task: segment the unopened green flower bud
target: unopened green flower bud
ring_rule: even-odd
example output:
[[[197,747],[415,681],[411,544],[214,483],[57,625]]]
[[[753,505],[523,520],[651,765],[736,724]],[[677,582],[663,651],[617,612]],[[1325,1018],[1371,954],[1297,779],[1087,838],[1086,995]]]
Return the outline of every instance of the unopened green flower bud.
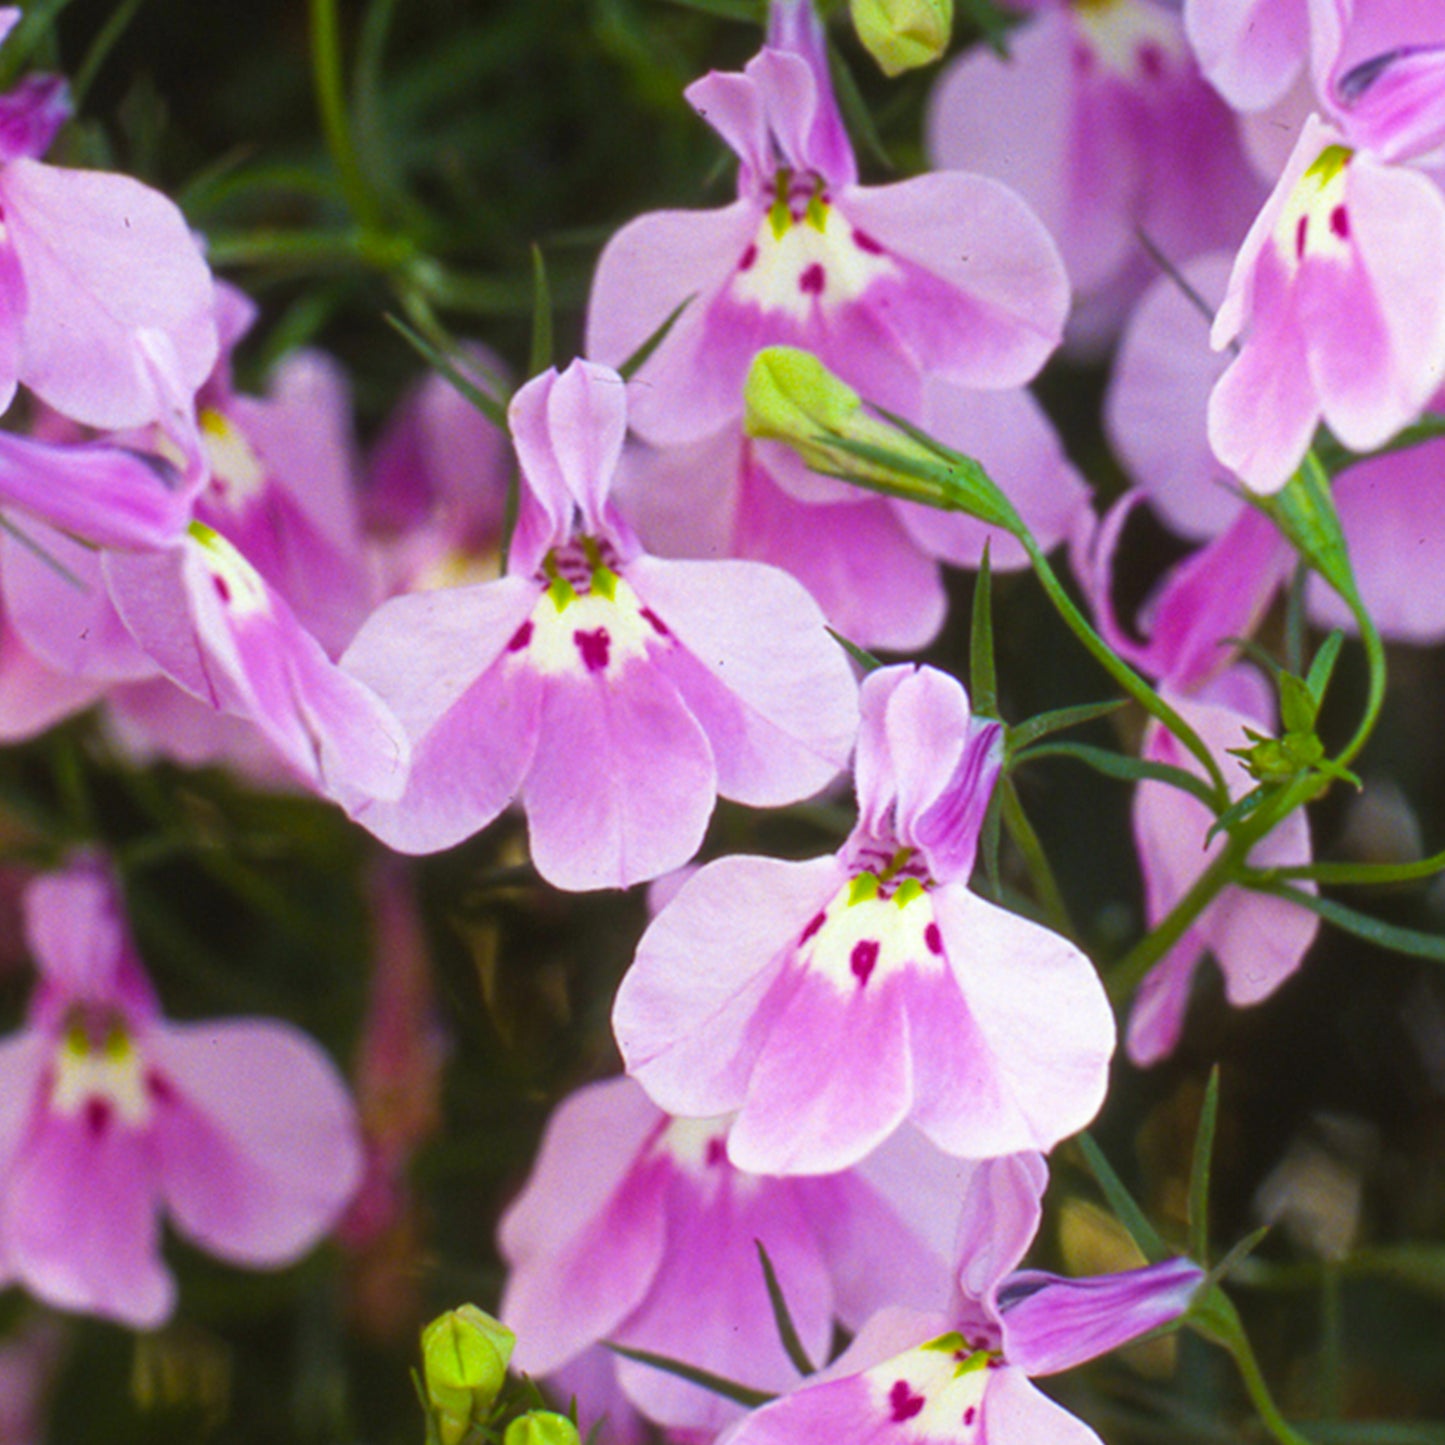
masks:
[[[898,497],[947,510],[962,511],[1021,537],[1025,531],[1019,515],[975,460],[948,450],[915,430],[868,413],[858,394],[833,374],[812,354],[796,348],[776,346],[761,350],[754,356],[744,388],[745,430],[751,437],[784,442],[813,470]]]
[[[580,1445],[580,1437],[577,1427],[566,1416],[548,1411],[531,1411],[511,1422],[505,1433],[504,1445]]]
[[[949,45],[953,18],[953,0],[852,0],[852,16],[859,39],[887,75],[892,76],[927,64],[938,58]]]
[[[422,1332],[423,1371],[426,1394],[441,1445],[459,1445],[471,1427],[485,1418],[502,1386],[515,1342],[514,1332],[477,1307],[467,1303],[434,1319]]]

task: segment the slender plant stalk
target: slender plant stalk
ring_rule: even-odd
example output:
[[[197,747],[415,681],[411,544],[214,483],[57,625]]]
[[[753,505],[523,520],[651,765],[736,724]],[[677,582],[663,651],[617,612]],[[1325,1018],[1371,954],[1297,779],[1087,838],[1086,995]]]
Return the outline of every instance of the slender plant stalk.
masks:
[[[319,114],[329,153],[336,167],[346,204],[358,222],[367,227],[376,227],[381,220],[377,202],[357,153],[346,106],[337,0],[309,0],[313,78]]]

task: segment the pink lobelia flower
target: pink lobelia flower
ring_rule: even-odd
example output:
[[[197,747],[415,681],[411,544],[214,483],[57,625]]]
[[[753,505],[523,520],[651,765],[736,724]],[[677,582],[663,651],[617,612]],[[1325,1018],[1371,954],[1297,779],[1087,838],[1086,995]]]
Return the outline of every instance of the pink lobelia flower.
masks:
[[[1246,161],[1233,116],[1200,76],[1178,15],[1153,0],[1040,4],[1037,17],[1011,34],[1007,59],[979,44],[949,67],[934,91],[928,119],[928,148],[936,165],[980,171],[1016,187],[1056,238],[1081,305],[1070,338],[1080,345],[1107,341],[1155,269],[1138,241],[1140,230],[1171,259],[1179,262],[1212,246],[1237,244],[1262,198],[1262,188]]]
[[[1204,1273],[1188,1260],[1178,1259],[1114,1275],[1074,1279],[1015,1269],[1037,1230],[1046,1171],[1041,1157],[1024,1153],[977,1164],[964,1196],[955,1293],[947,1313],[932,1314],[890,1308],[871,1319],[840,1359],[784,1397],[756,1411],[723,1437],[724,1445],[885,1445],[1102,1445],[1097,1434],[1034,1387],[1030,1377],[1060,1372],[1099,1356],[1181,1316]]]
[[[948,1258],[970,1167],[937,1151],[914,1131],[904,1131],[855,1169],[824,1178],[778,1179],[743,1174],[726,1159],[727,1119],[671,1119],[650,1103],[635,1081],[619,1077],[578,1090],[561,1104],[548,1126],[532,1178],[501,1221],[500,1247],[511,1268],[500,1314],[518,1336],[514,1365],[535,1375],[553,1375],[605,1340],[678,1358],[759,1389],[786,1389],[798,1380],[777,1332],[756,1245],[765,1247],[804,1347],[815,1360],[827,1354],[835,1318],[851,1330],[888,1302],[937,1309],[949,1298]],[[738,1417],[738,1407],[682,1380],[631,1360],[616,1359],[615,1374],[626,1400],[669,1429],[714,1430]],[[601,1401],[582,1400],[593,1415]]]
[[[360,1179],[361,1155],[354,1112],[337,1072],[314,1044],[289,1026],[261,1019],[173,1025],[163,1020],[128,933],[116,884],[98,859],[82,856],[62,872],[38,878],[26,893],[27,933],[42,976],[22,1031],[0,1048],[0,1269],[47,1303],[149,1329],[163,1321],[173,1308],[175,1288],[158,1250],[162,1210],[181,1233],[209,1252],[249,1268],[276,1268],[301,1256],[332,1226]]]
[[[1217,758],[1233,799],[1254,785],[1241,760],[1228,751],[1250,745],[1246,730],[1267,735],[1276,724],[1274,700],[1257,671],[1235,663],[1238,638],[1252,634],[1293,559],[1268,519],[1246,507],[1223,534],[1179,565],[1148,602],[1149,638],[1142,645],[1126,637],[1114,617],[1110,597],[1115,545],[1138,494],[1131,495],[1104,521],[1091,563],[1079,569],[1093,593],[1102,631],[1113,647],[1159,681],[1159,690]],[[1136,994],[1127,1032],[1127,1053],[1137,1065],[1153,1064],[1172,1052],[1181,1035],[1195,973],[1207,951],[1221,969],[1229,1002],[1238,1007],[1259,1003],[1299,968],[1319,929],[1316,915],[1282,899],[1232,885],[1219,894],[1144,979]],[[1224,845],[1223,837],[1208,838],[1214,815],[1195,797],[1162,781],[1144,780],[1136,789],[1133,812],[1135,840],[1144,882],[1147,924],[1152,928],[1182,899]],[[1254,846],[1247,861],[1259,868],[1308,864],[1313,856],[1307,818],[1297,809]],[[1202,766],[1173,735],[1151,720],[1141,744],[1141,757],[1203,776]]]
[[[1208,394],[1231,360],[1209,350],[1208,319],[1172,279],[1162,277],[1145,297],[1124,333],[1106,402],[1105,423],[1112,443],[1149,503],[1171,530],[1199,543],[1221,536],[1248,508],[1229,475],[1209,450],[1206,416]],[[1361,595],[1383,637],[1404,642],[1429,645],[1445,639],[1445,491],[1437,484],[1445,456],[1445,441],[1434,441],[1353,462],[1333,478],[1332,491]],[[1230,260],[1215,252],[1183,267],[1184,278],[1204,304],[1216,306],[1225,293]],[[1357,625],[1349,610],[1321,578],[1312,576],[1308,593],[1309,613],[1320,625],[1354,631]],[[1276,538],[1273,559],[1261,558],[1255,580],[1285,580],[1293,555],[1282,538]],[[1437,393],[1428,405],[1431,414],[1445,413],[1445,393]],[[1215,636],[1231,635],[1229,626]]]
[[[645,556],[609,497],[626,427],[625,389],[616,372],[578,360],[565,373],[547,372],[517,392],[509,413],[525,484],[506,577],[496,582],[394,598],[371,617],[343,658],[343,666],[394,704],[413,743],[412,769],[399,801],[362,803],[353,816],[401,852],[429,852],[459,842],[490,822],[520,793],[527,810],[534,863],[550,882],[571,889],[626,886],[679,867],[697,851],[717,794],[764,807],[797,800],[819,790],[842,766],[856,726],[856,687],[846,657],[827,634],[821,613],[799,584],[782,572],[747,561],[666,562]]]
[[[8,405],[21,381],[50,406],[77,421],[100,428],[135,427],[157,419],[166,403],[155,387],[147,353],[160,341],[173,352],[182,382],[194,393],[210,371],[218,353],[211,276],[179,210],[166,197],[128,177],[103,172],[63,169],[37,161],[70,111],[61,81],[34,76],[0,99],[0,354],[0,409]]]
[[[618,231],[601,254],[588,312],[587,352],[618,365],[682,306],[673,328],[637,375],[632,420],[640,437],[663,446],[709,436],[741,414],[744,372],[759,347],[780,342],[808,349],[877,404],[914,416],[924,375],[987,390],[1019,387],[1032,377],[1059,340],[1067,307],[1067,283],[1053,243],[1026,205],[999,181],[957,173],[925,175],[884,187],[858,186],[856,165],[832,95],[822,30],[807,0],[774,0],[767,47],[739,74],[710,73],[687,90],[688,100],[739,156],[738,200],[715,212],[670,211],[643,216]]]
[[[1353,451],[1377,448],[1417,417],[1445,377],[1445,196],[1426,176],[1348,148],[1341,134],[1316,116],[1307,122],[1286,169],[1242,246],[1210,337],[1216,350],[1235,343],[1240,349],[1209,397],[1209,437],[1216,456],[1254,490],[1272,492],[1283,487],[1302,459],[1321,420]]]
[[[1089,1122],[1103,1098],[1114,1039],[1113,1016],[1089,961],[1068,940],[973,895],[967,887],[982,819],[1000,762],[1000,725],[971,719],[962,686],[934,670],[899,665],[867,676],[855,772],[861,816],[839,854],[798,863],[736,856],[705,865],[649,927],[617,996],[613,1025],[627,1066],[663,1109],[692,1117],[738,1113],[728,1139],[735,1165],[758,1173],[823,1173],[851,1166],[909,1118],[941,1149],[964,1157],[984,1157],[1051,1145]]]
[[[1309,58],[1312,37],[1311,14],[1315,0],[1183,0],[1184,25],[1204,75],[1235,110],[1252,112],[1266,108],[1284,96]]]

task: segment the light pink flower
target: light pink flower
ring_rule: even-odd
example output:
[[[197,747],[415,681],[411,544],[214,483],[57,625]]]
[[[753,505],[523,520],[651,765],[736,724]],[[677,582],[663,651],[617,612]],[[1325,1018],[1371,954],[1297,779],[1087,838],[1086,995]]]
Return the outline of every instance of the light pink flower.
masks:
[[[1229,356],[1208,350],[1208,320],[1171,278],[1161,278],[1145,297],[1124,334],[1106,402],[1105,421],[1110,440],[1152,508],[1172,530],[1200,543],[1220,536],[1248,509],[1228,472],[1210,452],[1206,422],[1208,393],[1229,364]],[[1360,593],[1383,637],[1427,646],[1445,638],[1445,491],[1437,484],[1445,458],[1445,441],[1432,442],[1354,463],[1335,476],[1332,489]],[[1215,307],[1226,291],[1229,260],[1215,253],[1184,267],[1184,277],[1207,305]],[[1354,631],[1357,624],[1341,600],[1321,579],[1313,577],[1308,592],[1309,614],[1322,625]],[[1262,562],[1255,580],[1283,579],[1292,554],[1280,537],[1273,562]],[[1445,394],[1437,394],[1428,405],[1432,413],[1445,412]],[[1223,628],[1216,636],[1245,635],[1238,625]]]
[[[949,1298],[948,1259],[968,1169],[907,1130],[855,1169],[822,1179],[772,1179],[741,1173],[726,1158],[726,1119],[675,1119],[659,1111],[632,1080],[620,1078],[585,1087],[565,1100],[551,1119],[530,1181],[502,1220],[499,1244],[511,1268],[500,1314],[519,1336],[513,1365],[532,1374],[551,1376],[604,1340],[668,1355],[761,1389],[787,1389],[798,1377],[780,1342],[757,1253],[758,1241],[766,1248],[802,1342],[814,1360],[826,1357],[836,1319],[852,1330],[885,1302],[937,1309]],[[627,1399],[650,1418],[672,1429],[715,1430],[738,1416],[738,1406],[651,1367],[617,1358],[616,1379]]]
[[[977,171],[1017,188],[1057,241],[1081,307],[1070,332],[1075,343],[1107,341],[1155,269],[1137,240],[1141,230],[1176,263],[1213,246],[1238,243],[1262,198],[1262,189],[1246,163],[1232,115],[1199,75],[1178,16],[1152,0],[1112,0],[1108,5],[1045,5],[1034,19],[1011,33],[1007,59],[980,44],[954,62],[939,80],[929,107],[928,150],[936,165]]]
[[[645,555],[609,497],[626,425],[625,389],[616,372],[578,361],[564,373],[548,372],[517,392],[509,411],[525,484],[506,577],[494,583],[432,591],[390,600],[369,620],[343,658],[344,667],[393,703],[413,743],[408,789],[397,802],[362,803],[353,816],[400,851],[428,853],[478,832],[520,794],[527,812],[534,863],[556,885],[575,889],[627,886],[681,866],[698,848],[718,794],[761,807],[792,802],[819,790],[843,766],[856,724],[856,687],[845,655],[827,635],[821,613],[797,582],[776,570],[745,561],[665,562]]]
[[[299,1258],[331,1227],[360,1179],[361,1158],[354,1111],[335,1069],[311,1041],[286,1025],[260,1019],[175,1025],[164,1021],[129,937],[116,885],[98,860],[86,857],[31,884],[26,900],[28,939],[42,974],[23,1030],[0,1046],[0,1267],[46,1303],[147,1328],[160,1324],[174,1308],[175,1286],[159,1255],[161,1214],[190,1241],[232,1263],[254,1268],[274,1268]]]
[[[1348,149],[1340,133],[1311,116],[1278,185],[1244,241],[1210,337],[1217,350],[1235,342],[1240,350],[1210,395],[1209,439],[1217,457],[1255,491],[1272,492],[1282,488],[1301,461],[1321,420],[1353,451],[1378,448],[1417,417],[1445,378],[1445,198],[1427,177]]]
[[[978,834],[999,765],[999,725],[971,720],[963,688],[940,672],[903,666],[876,671],[866,678],[855,774],[861,816],[839,854],[802,862],[731,856],[704,866],[650,926],[619,992],[612,1021],[628,1069],[668,1112],[692,1117],[738,1113],[729,1135],[729,1155],[739,1168],[768,1173],[825,1173],[855,1164],[908,1118],[947,1153],[977,1158],[1049,1146],[1088,1123],[1103,1099],[1114,1036],[1112,1015],[1090,963],[1067,939],[978,898],[968,888]]]
[[[720,211],[661,211],[634,220],[611,238],[600,259],[588,313],[587,353],[619,365],[684,301],[689,301],[664,341],[637,374],[631,422],[644,439],[663,446],[706,437],[741,415],[743,377],[754,353],[765,344],[787,344],[809,349],[870,400],[914,416],[924,375],[983,390],[1020,387],[1034,375],[1059,339],[1067,306],[1067,284],[1054,246],[1026,204],[997,180],[957,173],[925,175],[884,187],[858,186],[856,165],[832,95],[821,28],[805,0],[775,0],[767,47],[739,74],[712,73],[690,86],[686,97],[739,157],[738,200]]]
[[[1098,1435],[1031,1385],[1031,1377],[1066,1371],[1181,1316],[1204,1273],[1182,1258],[1115,1275],[1075,1279],[1015,1269],[1037,1230],[1046,1171],[1038,1155],[1023,1154],[977,1164],[963,1202],[956,1291],[948,1312],[929,1314],[893,1308],[872,1317],[840,1359],[781,1399],[764,1406],[722,1437],[726,1445],[791,1445],[827,1441],[831,1445],[1042,1445],[1100,1445]]]
[[[21,382],[51,407],[84,424],[109,429],[142,425],[160,418],[166,402],[155,385],[150,358],[158,343],[173,352],[181,383],[193,393],[209,374],[218,354],[211,276],[178,208],[164,196],[128,177],[104,172],[63,169],[38,161],[69,112],[62,86],[51,78],[33,77],[0,100],[0,209],[5,219],[0,241],[0,409],[8,406]]]
[[[1285,95],[1310,56],[1312,0],[1184,0],[1184,25],[1204,75],[1235,110],[1256,111],[1268,107]]]

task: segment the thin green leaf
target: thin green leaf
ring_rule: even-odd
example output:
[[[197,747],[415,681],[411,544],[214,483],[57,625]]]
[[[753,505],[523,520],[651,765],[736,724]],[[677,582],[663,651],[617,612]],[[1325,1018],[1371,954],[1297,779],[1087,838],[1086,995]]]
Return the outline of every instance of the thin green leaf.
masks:
[[[1001,879],[999,861],[1002,815],[1002,801],[1000,793],[996,788],[987,807],[981,829],[979,850],[983,861],[988,898],[996,904],[1001,903],[1003,893]]]
[[[1307,685],[1317,704],[1323,700],[1329,684],[1344,641],[1344,633],[1339,629],[1335,629],[1324,640],[1312,661],[1306,681]]]
[[[1370,1422],[1350,1420],[1346,1421],[1311,1421],[1309,1425],[1311,1445],[1445,1445],[1445,1426],[1436,1423],[1407,1421],[1397,1422],[1384,1421]]]
[[[1390,951],[1438,962],[1445,962],[1445,936],[1430,934],[1383,922],[1329,898],[1316,895],[1282,882],[1270,884],[1249,883],[1257,891],[1283,898],[1311,911],[1343,931]]]
[[[873,118],[870,108],[865,101],[852,71],[840,51],[830,42],[828,46],[829,67],[836,95],[846,128],[863,149],[887,172],[894,173],[897,168],[884,145]]]
[[[1008,59],[1010,53],[1008,43],[1008,35],[1023,20],[1024,16],[1012,10],[999,6],[992,0],[961,0],[962,10],[979,30],[985,42],[1001,59]]]
[[[757,1408],[778,1397],[770,1393],[754,1389],[664,1355],[623,1346],[614,1342],[605,1341],[607,1348],[629,1360],[655,1368],[748,1408]]]
[[[617,369],[623,380],[629,380],[643,366],[665,339],[685,309],[695,298],[695,293],[680,301],[663,321],[621,364]]]
[[[1318,711],[1318,701],[1305,679],[1282,669],[1277,676],[1283,730],[1285,734],[1308,734],[1313,732]]]
[[[1127,699],[1116,700],[1068,707],[1044,713],[1008,729],[1008,751],[1012,754],[1043,737],[1112,715],[1128,705]]]
[[[763,17],[763,0],[668,0],[673,5],[721,18],[746,23],[761,24]]]
[[[1072,758],[1109,777],[1125,781],[1135,782],[1147,779],[1164,783],[1191,794],[1213,810],[1214,796],[1208,787],[1197,775],[1176,766],[1137,758],[1087,744],[1064,742],[1053,742],[1034,745],[1014,755],[1010,767],[1016,767],[1024,762],[1053,757]]]
[[[986,541],[974,588],[970,632],[970,688],[974,715],[991,718],[999,718],[992,618],[990,545]]]
[[[67,8],[71,0],[38,0],[25,6],[22,18],[0,48],[0,88],[8,87],[23,71],[37,45],[46,37],[59,14]]]
[[[129,26],[144,0],[123,0],[111,12],[86,54],[80,65],[73,73],[70,80],[70,90],[76,110],[80,111],[85,96],[110,52]]]
[[[445,354],[405,321],[391,313],[386,313],[385,320],[411,344],[415,350],[465,398],[495,425],[504,430],[507,426],[507,415],[505,406],[462,373]]]
[[[810,1359],[795,1326],[771,1261],[761,1240],[754,1240],[764,1276],[769,1299],[780,1340],[790,1360],[801,1375],[805,1377],[814,1374],[817,1368]]]
[[[1188,1198],[1188,1220],[1191,1257],[1203,1266],[1208,1262],[1210,1181],[1218,1112],[1220,1073],[1217,1063],[1211,1071],[1200,1112],[1193,1151]]]
[[[1086,1132],[1077,1136],[1077,1144],[1115,1216],[1124,1227],[1150,1263],[1157,1263],[1171,1256],[1172,1252],[1161,1238],[1090,1135]]]
[[[531,248],[533,275],[533,306],[529,371],[529,376],[536,376],[552,366],[554,357],[554,327],[553,306],[544,257],[540,247],[534,243]]]
[[[1141,226],[1134,230],[1142,248],[1169,281],[1200,315],[1206,328],[1212,325],[1216,309],[1191,282],[1177,264]]]
[[[1224,1281],[1245,1259],[1249,1257],[1270,1232],[1271,1226],[1265,1224],[1245,1236],[1232,1247],[1209,1272],[1200,1286],[1201,1292],[1210,1289]]]
[[[1253,886],[1264,886],[1281,880],[1308,879],[1332,885],[1379,886],[1424,879],[1445,871],[1445,851],[1427,858],[1406,863],[1390,864],[1323,862],[1255,870],[1246,873],[1246,880]]]
[[[1287,596],[1285,623],[1285,653],[1286,665],[1291,672],[1299,673],[1303,671],[1307,628],[1306,600],[1310,570],[1306,564],[1301,563],[1294,568]]]
[[[828,625],[825,630],[863,670],[866,674],[884,666],[880,659]]]
[[[1216,817],[1206,834],[1205,840],[1206,846],[1218,833],[1226,832],[1258,810],[1271,794],[1269,789],[1259,786],[1237,800]]]
[[[997,787],[1002,799],[1001,810],[1002,821],[1025,863],[1036,895],[1054,930],[1073,940],[1078,938],[1061,891],[1038,836],[1024,811],[1013,779],[1005,776]]]

